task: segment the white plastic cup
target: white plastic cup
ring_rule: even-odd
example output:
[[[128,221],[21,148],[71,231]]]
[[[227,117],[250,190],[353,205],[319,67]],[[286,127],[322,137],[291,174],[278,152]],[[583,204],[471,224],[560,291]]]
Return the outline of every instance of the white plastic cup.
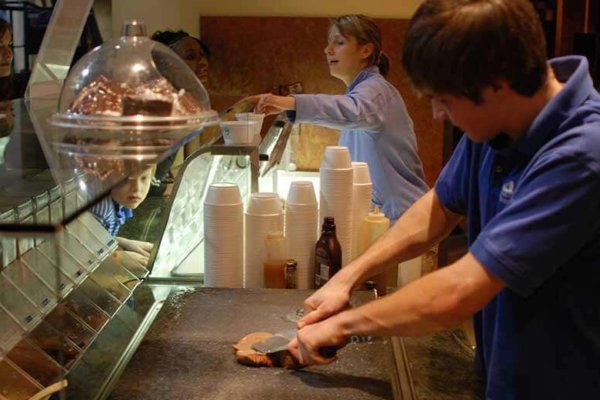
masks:
[[[233,183],[222,182],[216,183],[210,185],[206,195],[205,204],[216,205],[234,205],[241,204],[242,201],[240,192],[238,186]]]
[[[321,164],[321,168],[330,169],[348,169],[352,168],[352,163],[349,150],[347,147],[341,146],[329,146],[326,147],[324,156]]]
[[[370,175],[368,164],[365,162],[352,162],[353,174],[353,182],[355,185],[372,184],[372,181]]]
[[[282,214],[283,210],[281,200],[277,193],[261,192],[256,193],[252,193],[249,200],[247,210],[247,214],[258,215],[265,215]]]
[[[312,182],[308,181],[295,181],[291,183],[287,198],[287,205],[309,205],[316,204],[317,200]]]
[[[248,145],[253,143],[257,121],[247,120],[249,121],[224,121],[220,124],[223,137],[226,144],[241,144]]]
[[[254,131],[252,143],[257,145],[261,143],[261,138],[260,134],[262,129],[263,121],[266,114],[261,114],[249,112],[235,114],[236,120],[241,121],[255,121],[257,124],[253,127]]]

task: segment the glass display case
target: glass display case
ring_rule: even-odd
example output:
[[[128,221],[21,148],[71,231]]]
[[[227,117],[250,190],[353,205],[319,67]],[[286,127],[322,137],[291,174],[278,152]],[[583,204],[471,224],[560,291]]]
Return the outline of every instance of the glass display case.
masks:
[[[274,166],[278,165],[288,142],[292,125],[282,117],[273,122],[259,146],[228,146],[221,144],[213,144],[198,151],[186,160],[174,186],[174,193],[166,208],[166,215],[159,227],[160,237],[156,240],[157,244],[151,258],[151,275],[152,279],[202,280],[204,271],[204,248],[203,205],[210,184],[218,182],[234,183],[238,185],[244,205],[252,192],[273,190]]]
[[[108,231],[94,210],[112,197],[111,193],[127,183],[130,177],[158,163],[192,138],[202,134],[205,127],[218,122],[218,114],[211,110],[206,90],[181,59],[168,48],[145,37],[143,24],[132,22],[125,23],[122,36],[95,49],[83,58],[66,74],[65,59],[69,59],[70,43],[80,21],[74,15],[89,9],[90,2],[76,2],[65,20],[70,0],[58,2],[32,77],[31,97],[4,103],[0,166],[0,399],[47,398],[59,390],[58,398],[100,398],[107,383],[143,331],[169,290],[145,285],[151,264],[134,251],[139,242],[130,240],[128,249],[120,245],[120,238]],[[63,88],[59,97],[53,87]]]
[[[69,386],[63,390],[68,398],[91,399],[104,397],[131,355],[168,294],[183,283],[201,285],[203,273],[203,200],[210,183],[224,181],[237,183],[245,199],[259,188],[259,183],[272,180],[267,165],[276,165],[277,148],[285,147],[290,127],[286,121],[275,120],[260,146],[225,146],[219,141],[205,146],[186,160],[180,169],[170,195],[149,196],[135,212],[135,216],[123,226],[123,234],[132,240],[150,241],[154,247],[146,265],[138,264],[131,253],[119,247],[119,238],[112,236],[93,214],[94,207],[103,197],[92,199],[75,183],[85,181],[86,172],[59,184],[48,171],[24,168],[17,171],[2,164],[2,178],[7,181],[0,193],[0,266],[0,399],[25,399],[66,378]],[[146,235],[149,220],[154,224],[154,237]],[[22,101],[15,101],[15,107],[24,107]]]

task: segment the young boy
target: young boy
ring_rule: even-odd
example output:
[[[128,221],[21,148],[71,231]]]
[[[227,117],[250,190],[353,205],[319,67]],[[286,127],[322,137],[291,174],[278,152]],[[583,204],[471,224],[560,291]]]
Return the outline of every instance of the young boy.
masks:
[[[146,197],[149,191],[151,182],[155,172],[156,166],[154,165],[136,173],[132,174],[122,183],[111,190],[110,196],[108,196],[90,210],[103,226],[108,230],[111,235],[116,237],[120,248],[128,252],[128,254],[145,266],[147,265],[152,247],[151,243],[133,240],[117,236],[120,228],[125,222],[133,216],[133,209],[137,208]]]
[[[528,0],[424,0],[409,25],[402,61],[416,89],[431,100],[435,117],[448,119],[466,132],[433,189],[413,205],[382,238],[305,302],[308,313],[299,323],[300,330],[289,348],[304,363],[331,363],[318,355],[318,349],[327,346],[343,346],[351,335],[424,335],[456,326],[473,314],[479,366],[486,383],[486,399],[600,399],[600,154],[600,95],[594,89],[586,58],[574,56],[546,61],[545,39],[537,14]],[[415,257],[449,234],[464,216],[468,224],[469,252],[463,258],[406,286],[391,295],[356,309],[344,311],[352,287],[379,272],[392,261],[402,261]]]

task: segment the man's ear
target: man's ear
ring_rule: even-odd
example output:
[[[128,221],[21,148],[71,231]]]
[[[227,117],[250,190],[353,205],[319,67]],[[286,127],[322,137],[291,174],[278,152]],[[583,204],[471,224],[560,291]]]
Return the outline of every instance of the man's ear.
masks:
[[[490,85],[493,91],[497,94],[505,94],[512,90],[512,89],[509,82],[505,79],[495,79]]]

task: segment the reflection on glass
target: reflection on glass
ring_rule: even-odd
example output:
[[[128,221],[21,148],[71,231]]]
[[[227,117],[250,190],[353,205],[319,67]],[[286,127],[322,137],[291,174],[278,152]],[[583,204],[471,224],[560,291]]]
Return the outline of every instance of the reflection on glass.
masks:
[[[32,301],[41,312],[46,313],[56,305],[57,301],[57,297],[56,293],[51,292],[50,288],[44,285],[40,279],[24,264],[20,260],[16,260],[5,268],[2,274],[12,282],[14,286],[20,288],[23,293]]]
[[[63,372],[62,368],[45,353],[29,340],[25,339],[13,348],[7,355],[8,359],[10,360],[43,386],[48,386],[58,381]]]
[[[2,388],[2,396],[9,399],[27,399],[31,397],[41,389],[41,386],[34,384],[29,377],[18,371],[17,367],[8,359],[0,360],[0,375],[2,378],[3,387]]]
[[[49,324],[43,321],[30,333],[28,339],[32,341],[38,347],[42,350],[56,362],[64,367],[68,369],[81,355],[80,351],[75,344],[65,337],[62,334]],[[68,325],[63,327],[65,330],[69,329]]]
[[[7,279],[4,276],[0,275],[0,305],[26,330],[30,329],[40,321],[42,316],[39,310],[37,310],[33,303],[28,299]]]
[[[84,295],[83,291],[75,290],[69,296],[63,303],[64,307],[68,308],[72,313],[76,315],[89,326],[97,332],[101,330],[103,326],[109,321],[109,315],[95,304],[87,297]]]
[[[44,320],[56,329],[63,332],[65,336],[80,348],[84,351],[95,337],[95,332],[78,318],[71,313],[65,305],[59,304]]]

